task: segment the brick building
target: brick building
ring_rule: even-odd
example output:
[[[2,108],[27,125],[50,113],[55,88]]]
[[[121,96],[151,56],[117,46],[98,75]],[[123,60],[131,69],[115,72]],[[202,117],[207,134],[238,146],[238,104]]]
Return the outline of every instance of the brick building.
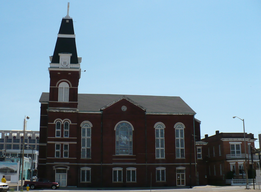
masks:
[[[49,73],[50,77],[50,93],[43,93],[40,99],[41,107],[39,157],[38,176],[57,181],[63,186],[94,187],[139,187],[181,186],[197,185],[195,144],[200,138],[200,121],[195,119],[195,112],[179,97],[130,95],[86,94],[78,94],[78,89],[81,70],[80,65],[81,59],[77,54],[73,24],[72,18],[67,14],[62,20],[54,52],[50,59]]]
[[[244,133],[220,133],[217,130],[215,135],[209,136],[206,134],[204,139],[201,140],[207,144],[203,147],[204,152],[201,160],[197,160],[199,164],[206,164],[205,174],[208,179],[208,184],[218,184],[220,185],[229,184],[231,178],[237,179],[241,179],[246,177],[245,170],[255,169],[256,165],[259,161],[258,155],[253,154],[254,145],[255,139],[253,133],[245,134],[245,140],[244,137]],[[249,170],[249,177],[251,177]],[[244,150],[246,145],[246,151]]]

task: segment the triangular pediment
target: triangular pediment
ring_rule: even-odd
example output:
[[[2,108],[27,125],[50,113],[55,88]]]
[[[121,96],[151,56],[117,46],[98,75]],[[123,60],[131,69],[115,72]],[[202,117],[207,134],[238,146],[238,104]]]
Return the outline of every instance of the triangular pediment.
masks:
[[[140,105],[136,102],[132,100],[128,97],[124,96],[123,96],[119,98],[118,99],[113,101],[110,103],[109,103],[101,108],[100,110],[102,111],[115,104],[123,100],[125,100],[131,103],[139,108],[144,111],[146,111],[146,109],[142,106]]]

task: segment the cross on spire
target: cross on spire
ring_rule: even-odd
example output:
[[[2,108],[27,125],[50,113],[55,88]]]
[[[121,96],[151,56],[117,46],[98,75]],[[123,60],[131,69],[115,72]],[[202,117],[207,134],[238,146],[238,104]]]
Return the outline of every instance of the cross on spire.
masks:
[[[67,16],[69,16],[69,7],[70,3],[68,2],[67,12]]]
[[[63,18],[67,19],[71,19],[69,15],[69,7],[70,3],[68,1],[67,10],[67,15]]]

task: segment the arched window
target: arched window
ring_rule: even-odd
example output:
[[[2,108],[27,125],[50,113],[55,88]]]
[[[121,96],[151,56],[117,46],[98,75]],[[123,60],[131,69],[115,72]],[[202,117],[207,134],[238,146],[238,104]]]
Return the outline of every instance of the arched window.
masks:
[[[58,102],[69,102],[69,84],[65,82],[63,82],[59,84],[58,91]]]
[[[129,122],[125,122],[125,121],[123,122],[119,122],[115,127],[115,138],[116,144],[115,142],[116,148],[116,155],[132,155],[133,153],[133,127]]]
[[[61,137],[61,121],[56,121],[55,126],[55,137]]]
[[[81,125],[81,158],[91,158],[91,130],[92,126],[91,122],[87,121],[84,121]]]
[[[174,125],[175,131],[175,137],[176,153],[176,158],[181,159],[185,158],[185,138],[184,129],[185,127],[183,123],[177,123]]]
[[[69,133],[70,123],[67,121],[64,122],[64,126],[63,133],[64,137],[69,137]]]
[[[163,123],[159,122],[154,125],[155,131],[155,155],[156,159],[164,159],[165,157],[165,132],[164,134],[165,125]]]

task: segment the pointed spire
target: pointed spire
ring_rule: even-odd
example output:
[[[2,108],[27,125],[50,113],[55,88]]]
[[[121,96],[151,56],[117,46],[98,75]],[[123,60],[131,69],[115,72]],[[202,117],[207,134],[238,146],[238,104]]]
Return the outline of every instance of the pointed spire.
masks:
[[[69,15],[69,9],[70,3],[68,1],[67,11],[67,15],[63,18],[67,19],[71,19],[71,17]]]
[[[60,58],[59,54],[65,54],[63,53],[70,54],[71,54],[70,60],[70,64],[77,64],[79,63],[78,59],[76,46],[75,39],[74,29],[73,24],[73,20],[69,15],[69,4],[68,2],[67,14],[62,20],[56,43],[56,44],[52,58],[51,64],[52,63],[58,63],[60,62]]]

